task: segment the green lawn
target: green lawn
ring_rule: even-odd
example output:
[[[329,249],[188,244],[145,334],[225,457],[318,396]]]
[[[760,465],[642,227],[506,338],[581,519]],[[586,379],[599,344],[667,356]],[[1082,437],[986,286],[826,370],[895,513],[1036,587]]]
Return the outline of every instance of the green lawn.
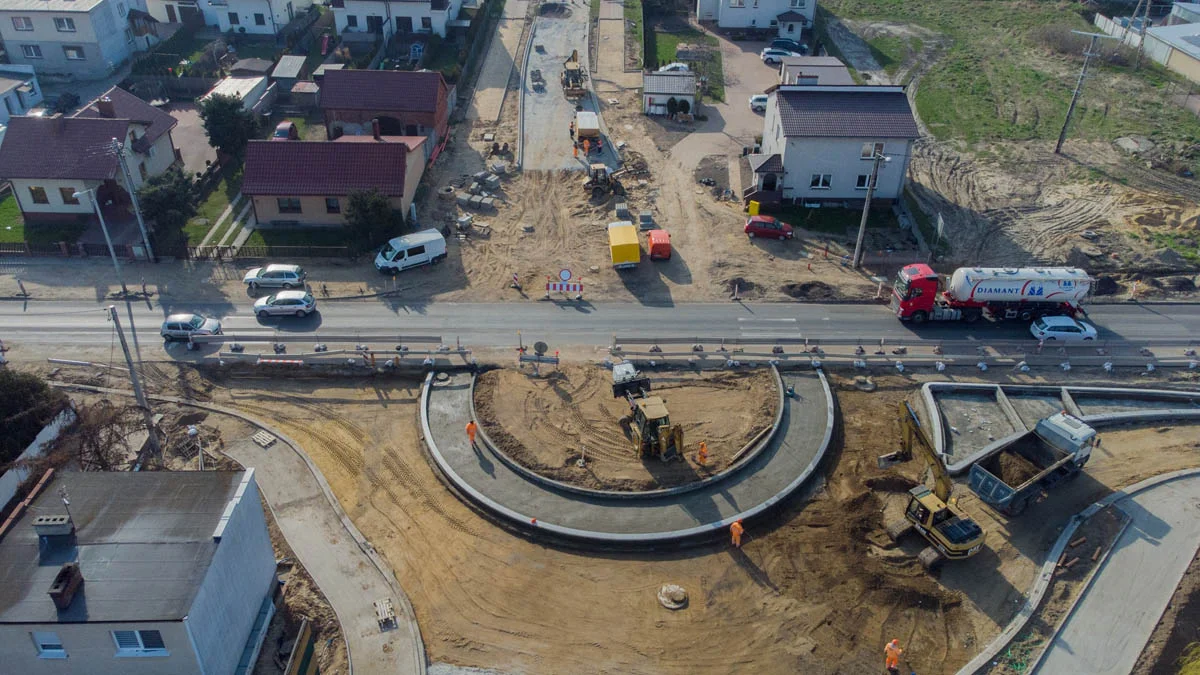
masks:
[[[771,215],[795,227],[814,232],[820,232],[835,235],[855,236],[859,227],[862,213],[861,208],[846,209],[825,207],[819,208],[807,208],[797,205],[786,205],[778,207],[763,208],[762,212],[767,215]],[[871,209],[868,221],[868,228],[897,228],[899,224],[892,209]]]
[[[641,0],[625,0],[623,11],[626,28],[626,40],[632,44],[642,44],[644,27],[644,12]],[[648,59],[651,51],[647,49],[643,54],[642,61]],[[599,4],[597,1],[595,10],[598,17],[599,9]]]
[[[0,243],[10,243],[51,244],[61,242],[75,243],[87,227],[82,223],[76,223],[52,225],[25,225],[15,198],[10,194],[0,201]]]
[[[19,243],[25,240],[24,222],[15,198],[10,193],[0,201],[0,243]]]
[[[240,192],[242,179],[242,171],[240,166],[235,169],[227,169],[220,180],[203,200],[198,204],[196,213],[184,228],[188,241],[188,245],[194,246],[199,245],[211,227],[215,226],[216,222],[225,209]],[[219,241],[221,232],[217,232],[208,243],[213,244]],[[236,212],[229,217],[229,222],[233,221]],[[228,227],[228,221],[223,227]]]
[[[1057,50],[1047,31],[1097,31],[1083,16],[1078,4],[1055,2],[1014,3],[973,0],[950,4],[933,0],[823,0],[820,10],[839,17],[915,24],[942,34],[949,44],[920,82],[915,104],[922,119],[939,139],[960,139],[970,143],[997,140],[1053,140],[1061,128],[1082,57],[1073,46]],[[1070,137],[1106,141],[1128,133],[1144,134],[1156,142],[1194,143],[1200,136],[1200,119],[1168,101],[1163,90],[1174,77],[1155,64],[1144,64],[1141,70],[1095,58],[1084,95],[1070,130]],[[886,39],[872,44],[884,58],[895,58],[897,48]],[[1112,40],[1100,42],[1104,55],[1113,53]],[[823,40],[832,51],[832,42]]]
[[[249,246],[347,246],[347,231],[343,228],[304,228],[287,228],[255,229],[244,245]]]
[[[598,19],[600,11],[601,0],[590,0],[590,9],[589,13],[590,19],[594,21]]]
[[[695,72],[708,78],[707,96],[712,100],[724,101],[724,80],[723,65],[717,39],[713,36],[694,30],[689,29],[675,32],[648,31],[645,36],[646,68],[653,69],[676,61],[676,49],[680,43],[709,45],[712,49],[710,60],[690,63]]]
[[[247,38],[243,38],[235,47],[239,59],[256,58],[267,59],[265,60],[276,61],[282,51],[279,47],[277,47],[273,38],[267,40]]]
[[[884,70],[890,75],[894,75],[900,66],[908,59],[920,53],[923,47],[923,41],[916,37],[903,38],[895,36],[880,35],[866,41],[875,59]]]

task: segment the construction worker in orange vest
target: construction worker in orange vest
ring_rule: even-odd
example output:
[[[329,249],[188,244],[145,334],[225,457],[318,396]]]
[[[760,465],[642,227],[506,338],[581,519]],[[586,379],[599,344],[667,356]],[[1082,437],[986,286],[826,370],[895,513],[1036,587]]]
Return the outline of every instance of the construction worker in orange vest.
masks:
[[[477,425],[473,419],[466,424],[466,432],[470,443],[473,448],[476,442]]]
[[[591,142],[587,139],[583,139],[583,148],[586,158],[590,154]]]
[[[744,528],[741,520],[739,519],[730,526],[731,538],[731,542],[734,547],[740,549],[742,536],[744,532]]]
[[[900,647],[899,639],[893,639],[890,643],[885,646],[885,666],[889,673],[893,675],[899,673],[899,661],[903,651]]]
[[[702,441],[699,444],[699,448],[696,459],[698,464],[701,466],[706,466],[708,455],[707,443]]]

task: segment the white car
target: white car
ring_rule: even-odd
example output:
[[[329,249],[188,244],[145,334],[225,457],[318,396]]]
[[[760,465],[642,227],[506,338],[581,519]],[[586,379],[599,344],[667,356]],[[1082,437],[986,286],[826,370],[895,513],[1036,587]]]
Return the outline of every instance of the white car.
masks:
[[[260,287],[281,287],[286,289],[297,288],[304,288],[306,276],[304,271],[299,265],[277,264],[273,264],[263,267],[253,268],[244,275],[243,281],[251,290]]]
[[[658,68],[657,72],[689,72],[690,68],[687,64],[679,62],[673,62]]]
[[[749,107],[752,111],[759,112],[765,112],[768,102],[769,97],[765,94],[760,94],[749,97]]]
[[[782,58],[787,57],[802,56],[802,54],[783,49],[769,47],[763,49],[760,53],[760,57],[765,64],[772,65],[780,63]]]
[[[1072,341],[1087,341],[1096,340],[1097,332],[1093,326],[1066,316],[1049,316],[1036,319],[1030,326],[1030,333],[1039,340]]]
[[[166,340],[185,340],[193,336],[222,335],[222,327],[218,320],[201,316],[196,314],[170,314],[162,324],[159,334]]]
[[[316,302],[313,295],[304,291],[285,290],[272,295],[259,298],[254,304],[255,313],[261,318],[282,315],[293,315],[299,317],[304,317],[316,310]]]

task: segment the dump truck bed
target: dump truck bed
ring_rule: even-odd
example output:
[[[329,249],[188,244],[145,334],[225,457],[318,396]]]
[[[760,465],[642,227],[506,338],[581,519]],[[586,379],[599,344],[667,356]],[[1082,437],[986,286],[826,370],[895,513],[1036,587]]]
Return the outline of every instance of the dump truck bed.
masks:
[[[1035,493],[1078,471],[1072,454],[1048,444],[1032,432],[1028,432],[1000,451],[972,466],[969,475],[969,486],[983,501],[1005,513],[1019,513]]]

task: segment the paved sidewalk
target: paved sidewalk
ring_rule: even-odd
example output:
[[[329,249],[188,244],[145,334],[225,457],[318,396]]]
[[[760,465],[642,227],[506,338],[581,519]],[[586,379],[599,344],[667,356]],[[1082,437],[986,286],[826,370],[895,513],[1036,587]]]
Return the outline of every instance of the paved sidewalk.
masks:
[[[504,93],[514,69],[514,64],[520,61],[520,39],[524,28],[529,0],[514,0],[506,3],[484,60],[467,113],[468,119],[476,119],[494,123],[499,118],[504,98]],[[511,92],[515,97],[517,92]]]
[[[1131,516],[1131,522],[1058,633],[1036,672],[1048,675],[1060,673],[1087,673],[1091,675],[1125,675],[1131,671],[1200,544],[1200,475],[1167,482],[1120,501],[1117,506]]]
[[[598,67],[594,79],[597,92],[613,92],[624,89],[641,87],[641,72],[625,72],[625,37],[624,4],[623,0],[601,0],[598,27]]]

